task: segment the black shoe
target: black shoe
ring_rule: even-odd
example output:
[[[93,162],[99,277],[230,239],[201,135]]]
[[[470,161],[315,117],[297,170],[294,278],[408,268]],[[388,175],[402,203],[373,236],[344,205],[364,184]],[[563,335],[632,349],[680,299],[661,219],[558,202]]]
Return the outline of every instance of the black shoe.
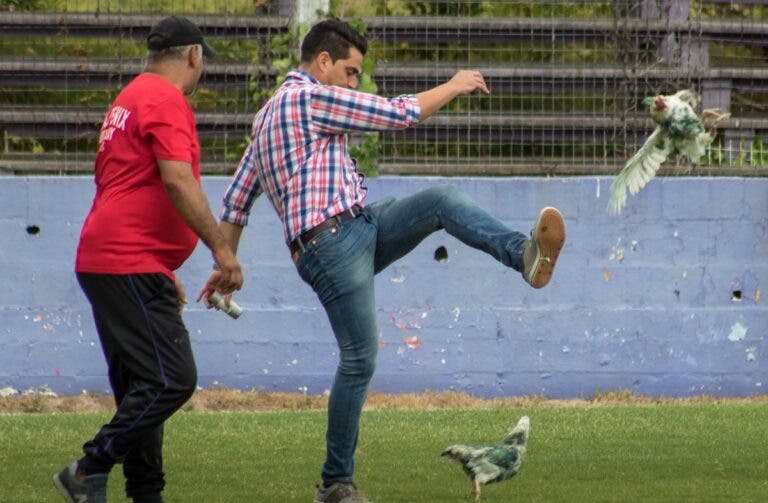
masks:
[[[372,503],[365,494],[358,490],[356,486],[350,482],[346,483],[341,482],[333,483],[327,488],[322,484],[317,486],[317,491],[314,499],[314,503]]]
[[[108,473],[102,473],[85,476],[82,481],[77,479],[77,472],[78,464],[76,460],[70,466],[63,469],[53,477],[53,482],[55,486],[68,503],[107,503],[106,492]]]

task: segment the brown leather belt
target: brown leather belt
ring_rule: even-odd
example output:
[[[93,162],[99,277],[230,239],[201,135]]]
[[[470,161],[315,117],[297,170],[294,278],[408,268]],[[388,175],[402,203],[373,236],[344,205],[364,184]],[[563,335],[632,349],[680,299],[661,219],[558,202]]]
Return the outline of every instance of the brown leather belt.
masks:
[[[322,231],[336,227],[343,221],[354,219],[362,213],[362,208],[358,206],[357,205],[326,220],[314,227],[306,231],[292,241],[289,246],[291,254],[295,261],[300,251],[302,251],[308,242]]]

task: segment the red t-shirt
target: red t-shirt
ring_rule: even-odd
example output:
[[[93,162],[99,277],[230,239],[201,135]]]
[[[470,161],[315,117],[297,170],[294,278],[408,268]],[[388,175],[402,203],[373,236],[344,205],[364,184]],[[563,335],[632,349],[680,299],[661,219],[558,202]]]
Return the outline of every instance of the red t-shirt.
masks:
[[[188,102],[180,91],[160,76],[143,72],[126,86],[111,105],[101,129],[95,168],[96,194],[90,211],[82,228],[75,266],[77,272],[112,274],[163,273],[173,280],[174,272],[193,252],[198,238],[177,212],[165,190],[156,159],[190,162],[195,178],[199,181],[200,152],[194,116]]]

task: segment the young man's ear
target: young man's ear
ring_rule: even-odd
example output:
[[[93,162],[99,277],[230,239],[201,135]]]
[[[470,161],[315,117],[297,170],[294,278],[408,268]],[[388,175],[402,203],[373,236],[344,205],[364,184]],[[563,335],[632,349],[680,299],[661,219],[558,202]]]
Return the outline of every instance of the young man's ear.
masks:
[[[317,55],[316,59],[318,67],[322,72],[326,72],[329,68],[333,66],[333,62],[330,54],[326,51],[322,51]]]

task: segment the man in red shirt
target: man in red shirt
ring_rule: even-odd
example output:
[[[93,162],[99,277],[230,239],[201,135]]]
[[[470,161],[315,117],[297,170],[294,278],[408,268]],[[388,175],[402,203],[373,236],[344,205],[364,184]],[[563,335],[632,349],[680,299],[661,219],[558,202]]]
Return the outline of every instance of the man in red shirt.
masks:
[[[174,273],[193,252],[199,237],[211,251],[219,271],[205,287],[226,294],[239,289],[244,279],[238,262],[219,229],[200,185],[200,152],[194,116],[185,96],[194,91],[203,70],[203,59],[214,55],[198,28],[185,18],[171,16],[159,22],[148,35],[148,66],[118,96],[109,108],[102,126],[95,166],[96,196],[83,226],[76,257],[76,276],[92,306],[95,322],[106,359],[117,410],[111,421],[83,446],[84,456],[54,476],[54,484],[69,503],[105,503],[107,476],[114,464],[123,463],[127,494],[136,503],[160,503],[165,478],[162,469],[163,423],[190,398],[196,387],[197,375],[189,337],[180,314],[187,297]]]

